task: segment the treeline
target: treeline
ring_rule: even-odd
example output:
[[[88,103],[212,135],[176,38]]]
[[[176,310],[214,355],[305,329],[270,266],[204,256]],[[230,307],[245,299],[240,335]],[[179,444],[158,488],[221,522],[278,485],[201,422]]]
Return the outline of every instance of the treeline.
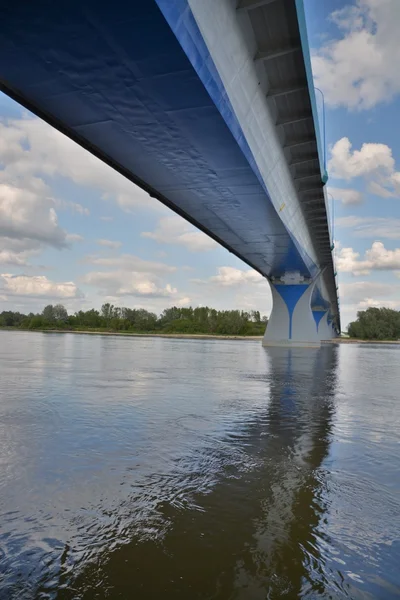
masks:
[[[177,333],[200,334],[237,335],[263,335],[267,324],[267,318],[261,316],[257,310],[248,312],[235,310],[218,311],[209,307],[189,308],[170,307],[164,310],[161,315],[157,315],[144,309],[134,309],[119,307],[107,303],[102,306],[100,311],[93,309],[69,315],[65,307],[61,304],[53,305],[47,305],[42,312],[37,314],[31,313],[27,315],[18,312],[8,311],[0,312],[0,327],[38,330],[49,329],[124,332],[151,333]]]
[[[371,308],[357,313],[357,320],[349,324],[348,333],[351,338],[367,340],[396,340],[400,339],[400,312],[387,308]]]

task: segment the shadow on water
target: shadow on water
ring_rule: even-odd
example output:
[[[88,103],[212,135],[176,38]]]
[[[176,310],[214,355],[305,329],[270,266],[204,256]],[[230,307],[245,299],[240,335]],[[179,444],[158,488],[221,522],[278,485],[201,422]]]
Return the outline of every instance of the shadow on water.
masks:
[[[205,450],[203,456],[189,457],[194,469],[205,468],[214,470],[214,485],[206,491],[196,488],[180,502],[162,500],[155,505],[157,516],[145,530],[132,525],[127,542],[113,544],[89,563],[83,561],[75,568],[66,568],[59,581],[57,600],[117,598],[226,599],[322,598],[336,597],[334,585],[325,571],[323,554],[324,540],[318,529],[327,507],[326,481],[322,464],[328,453],[331,435],[337,367],[337,347],[327,346],[315,351],[296,349],[265,349],[267,372],[256,375],[265,387],[265,402],[249,413],[248,419]],[[136,523],[137,497],[131,498],[132,523]],[[232,456],[239,451],[243,461],[232,460]],[[184,485],[177,476],[175,486]],[[64,562],[68,562],[66,547]]]

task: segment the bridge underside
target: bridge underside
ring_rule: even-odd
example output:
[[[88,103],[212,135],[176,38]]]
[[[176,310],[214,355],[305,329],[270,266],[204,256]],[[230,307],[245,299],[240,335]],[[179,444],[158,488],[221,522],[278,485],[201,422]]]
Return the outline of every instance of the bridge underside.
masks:
[[[213,238],[275,284],[284,284],[288,273],[312,286],[328,300],[335,327],[339,327],[337,300],[317,142],[294,0],[242,1],[236,9],[231,0],[219,0],[220,9],[229,10],[245,40],[256,48],[251,67],[253,79],[259,77],[265,105],[262,109],[274,127],[261,149],[266,164],[260,162],[254,140],[244,128],[244,119],[237,106],[233,106],[221,74],[229,75],[218,63],[218,48],[211,54],[199,25],[208,0],[195,1],[179,0],[173,3],[161,0],[127,4],[119,0],[112,3],[72,0],[61,8],[49,0],[21,3],[0,1],[0,89],[84,147]],[[270,24],[260,33],[257,19],[270,17]],[[293,325],[281,337],[290,341]],[[312,321],[311,305],[313,296],[309,294],[308,311]],[[249,110],[254,97],[241,104]]]

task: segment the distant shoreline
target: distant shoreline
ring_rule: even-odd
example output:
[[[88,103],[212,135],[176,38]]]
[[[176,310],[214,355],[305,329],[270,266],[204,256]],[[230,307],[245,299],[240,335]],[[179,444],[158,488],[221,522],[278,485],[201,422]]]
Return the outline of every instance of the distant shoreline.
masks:
[[[125,332],[94,331],[59,329],[24,329],[9,327],[1,327],[0,331],[19,331],[47,333],[54,334],[54,333],[88,335],[100,335],[126,337],[150,337],[178,339],[210,339],[243,340],[261,340],[264,336],[234,335],[202,334],[166,333],[147,333]]]
[[[353,344],[357,343],[362,344],[387,344],[400,345],[400,340],[372,340],[374,339],[367,340],[352,338],[333,338],[332,340],[328,340],[323,343],[330,343]]]
[[[23,331],[31,333],[35,332],[52,334],[59,333],[64,334],[93,335],[97,335],[121,337],[161,338],[180,339],[241,340],[262,340],[263,335],[225,335],[219,334],[169,333],[147,333],[129,332],[93,331],[61,329],[23,329],[11,327],[0,327],[0,331]],[[330,340],[323,340],[322,344],[340,343],[341,344],[385,344],[400,345],[400,340],[367,340],[351,338],[334,338]]]

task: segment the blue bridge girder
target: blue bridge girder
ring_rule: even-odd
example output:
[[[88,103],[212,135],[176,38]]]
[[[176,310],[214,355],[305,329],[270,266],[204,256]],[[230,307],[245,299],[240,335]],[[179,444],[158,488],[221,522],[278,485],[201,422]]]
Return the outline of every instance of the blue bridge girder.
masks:
[[[153,0],[139,1],[71,0],[63,5],[46,0],[0,1],[0,89],[178,213],[273,282],[293,271],[305,282],[320,277],[315,285],[313,303],[319,306],[326,301],[337,332],[341,329],[325,190],[326,179],[324,150],[320,137],[302,0]]]

